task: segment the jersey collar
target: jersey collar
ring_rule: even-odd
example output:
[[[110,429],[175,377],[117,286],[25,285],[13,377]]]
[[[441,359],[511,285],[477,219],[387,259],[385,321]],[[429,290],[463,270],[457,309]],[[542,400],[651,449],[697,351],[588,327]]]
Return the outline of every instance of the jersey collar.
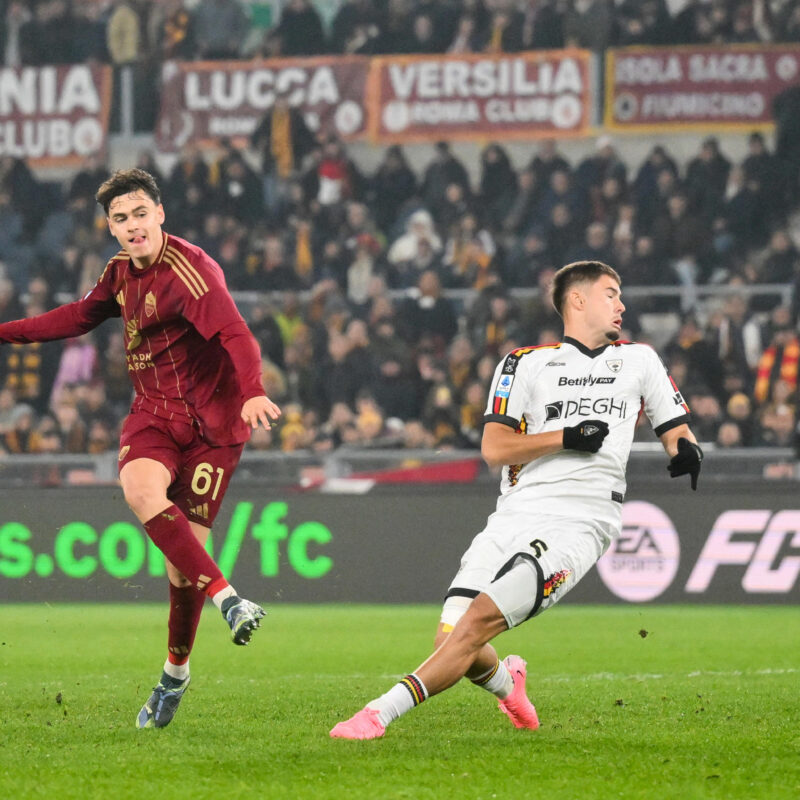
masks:
[[[134,266],[131,258],[129,256],[129,272],[135,276],[142,276],[147,274],[157,265],[163,261],[168,244],[168,234],[162,230],[162,244],[157,257],[150,266],[144,269],[139,269]]]
[[[573,337],[565,336],[563,340],[565,343],[570,344],[577,349],[583,354],[591,358],[594,358],[602,354],[611,344],[607,344],[592,350],[582,343]]]

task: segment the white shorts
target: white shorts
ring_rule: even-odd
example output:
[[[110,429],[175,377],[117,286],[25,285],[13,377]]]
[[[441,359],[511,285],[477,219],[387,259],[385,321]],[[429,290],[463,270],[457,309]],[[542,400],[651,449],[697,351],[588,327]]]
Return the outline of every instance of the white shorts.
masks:
[[[446,598],[473,598],[480,593],[486,593],[499,608],[510,629],[554,605],[581,579],[603,554],[618,533],[611,525],[588,519],[578,519],[520,512],[496,512],[489,517],[486,528],[476,536],[462,559],[460,568],[449,588]],[[442,621],[454,623],[443,614]]]

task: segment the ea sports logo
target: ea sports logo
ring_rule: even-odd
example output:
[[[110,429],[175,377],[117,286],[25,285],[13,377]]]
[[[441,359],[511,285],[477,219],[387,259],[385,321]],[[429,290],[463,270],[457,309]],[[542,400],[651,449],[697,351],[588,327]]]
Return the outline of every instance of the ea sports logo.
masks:
[[[603,581],[612,593],[621,598],[633,602],[642,602],[651,600],[662,594],[671,584],[677,572],[680,558],[680,544],[678,535],[670,519],[658,506],[642,501],[624,503],[622,514],[622,533],[597,563],[598,571]]]

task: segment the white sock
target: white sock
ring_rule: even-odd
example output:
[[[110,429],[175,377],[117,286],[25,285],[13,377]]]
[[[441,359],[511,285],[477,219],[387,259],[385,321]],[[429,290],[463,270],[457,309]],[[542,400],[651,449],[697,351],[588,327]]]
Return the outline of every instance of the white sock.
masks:
[[[220,590],[212,597],[212,601],[221,612],[221,608],[222,602],[229,597],[234,596],[237,594],[235,590],[232,586],[228,585],[228,586]]]
[[[384,727],[428,698],[428,692],[421,680],[412,673],[404,678],[385,694],[367,704],[368,708],[379,710],[378,719]]]
[[[471,680],[474,684],[488,691],[503,701],[512,692],[514,687],[513,678],[506,666],[504,662],[498,659],[498,663],[480,677]]]
[[[189,675],[189,661],[187,660],[184,664],[178,665],[174,664],[167,660],[164,665],[164,672],[171,677],[177,680],[185,680]]]

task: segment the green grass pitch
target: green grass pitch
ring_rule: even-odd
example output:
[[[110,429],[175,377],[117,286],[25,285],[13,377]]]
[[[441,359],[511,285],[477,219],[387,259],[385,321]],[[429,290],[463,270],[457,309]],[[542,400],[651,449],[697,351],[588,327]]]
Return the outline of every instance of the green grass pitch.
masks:
[[[331,741],[327,732],[426,658],[439,612],[434,606],[274,606],[249,648],[233,647],[214,607],[207,605],[192,660],[193,682],[172,725],[163,730],[135,730],[134,718],[158,676],[165,653],[166,605],[5,605],[0,611],[0,798],[249,798],[386,798],[478,800],[482,798],[642,798],[797,799],[800,795],[800,643],[797,607],[590,607],[565,604],[497,640],[500,655],[519,651],[529,662],[529,690],[543,722],[539,732],[514,731],[489,694],[464,682],[393,723],[383,739],[367,742]]]

